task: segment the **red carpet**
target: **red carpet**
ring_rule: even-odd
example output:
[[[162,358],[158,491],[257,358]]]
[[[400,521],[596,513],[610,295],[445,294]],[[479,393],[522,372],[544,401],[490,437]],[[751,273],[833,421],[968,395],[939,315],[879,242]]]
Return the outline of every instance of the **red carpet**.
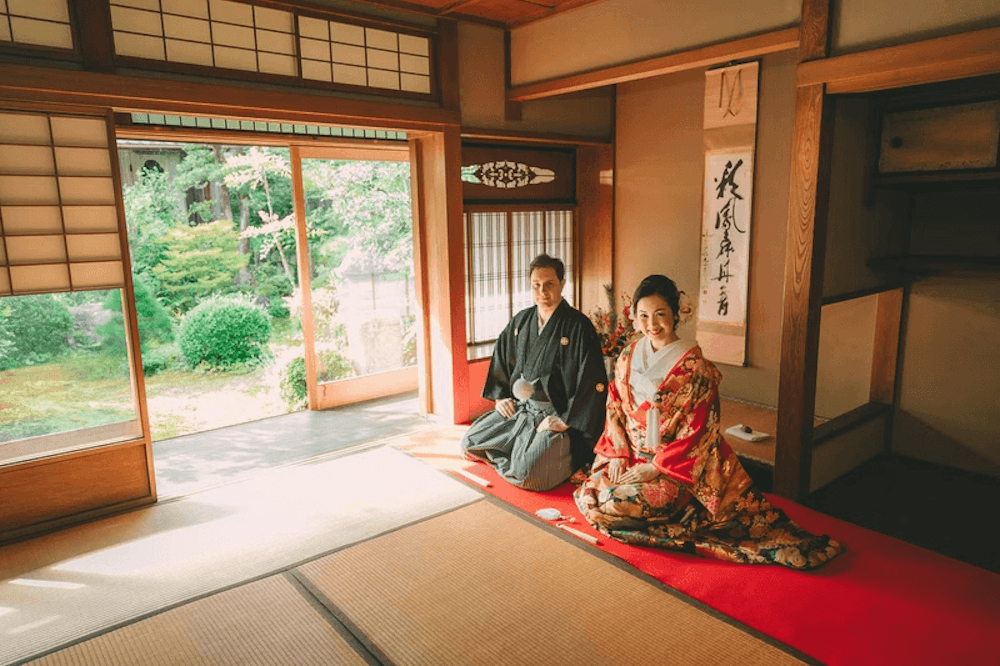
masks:
[[[670,586],[759,631],[832,666],[889,665],[1000,664],[1000,576],[978,568],[816,512],[779,497],[767,496],[796,522],[812,532],[829,534],[847,545],[847,552],[816,572],[798,572],[776,566],[730,564],[693,556],[625,545],[606,538],[588,525],[574,505],[570,483],[543,494],[524,491],[502,482],[489,466],[477,463],[466,470],[494,484],[484,490],[533,516],[537,508],[553,507],[577,520],[570,526],[601,538],[598,546]]]

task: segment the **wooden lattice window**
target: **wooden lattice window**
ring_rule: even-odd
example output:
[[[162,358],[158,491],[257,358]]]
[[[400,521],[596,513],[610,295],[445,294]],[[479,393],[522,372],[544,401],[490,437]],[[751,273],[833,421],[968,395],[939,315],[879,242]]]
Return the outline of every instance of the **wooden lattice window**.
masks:
[[[574,281],[574,209],[554,208],[539,210],[487,210],[467,211],[465,217],[466,285],[466,316],[469,360],[487,357],[491,354],[496,338],[513,315],[533,304],[528,270],[532,260],[543,252],[562,260],[565,265],[565,285],[563,296],[571,305],[575,304]]]
[[[186,67],[220,68],[264,77],[292,77],[301,83],[326,84],[337,88],[388,91],[410,96],[429,97],[434,93],[432,73],[432,35],[415,28],[376,27],[361,20],[323,18],[313,10],[281,9],[230,0],[110,0],[116,55],[120,58],[140,60],[145,68],[158,61],[165,69],[182,69]]]
[[[0,0],[0,44],[7,42],[14,44],[59,49],[73,49],[74,45],[70,14],[67,0]]]
[[[125,277],[113,174],[108,118],[7,111],[0,111],[0,295],[115,288],[123,286]]]

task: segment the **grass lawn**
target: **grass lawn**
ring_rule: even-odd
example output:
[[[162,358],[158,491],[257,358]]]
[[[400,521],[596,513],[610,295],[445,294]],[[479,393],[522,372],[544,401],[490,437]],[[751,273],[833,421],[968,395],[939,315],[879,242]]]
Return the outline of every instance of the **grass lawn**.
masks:
[[[0,442],[130,420],[138,416],[132,401],[130,381],[123,365],[113,359],[97,355],[80,354],[41,365],[0,372]],[[270,367],[230,372],[165,371],[145,379],[152,435],[154,441],[250,421],[285,413],[289,411],[279,395],[279,371],[291,356],[301,353],[300,348],[275,346],[272,350],[277,360]]]

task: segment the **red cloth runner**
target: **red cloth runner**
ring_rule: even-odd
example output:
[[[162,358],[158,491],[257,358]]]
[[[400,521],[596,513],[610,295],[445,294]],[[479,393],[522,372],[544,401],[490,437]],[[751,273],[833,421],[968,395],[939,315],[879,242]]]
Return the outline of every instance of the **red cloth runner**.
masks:
[[[533,512],[548,506],[577,519],[568,526],[600,538],[598,547],[683,593],[830,666],[888,665],[1000,664],[1000,575],[975,567],[825,515],[771,494],[766,497],[802,527],[814,533],[828,534],[845,544],[848,551],[816,571],[800,572],[779,566],[734,564],[691,555],[628,545],[609,539],[587,524],[571,499],[574,488],[569,482],[549,492],[524,491],[501,480],[489,466],[480,463],[465,469],[493,484],[489,489],[473,485],[546,523]]]

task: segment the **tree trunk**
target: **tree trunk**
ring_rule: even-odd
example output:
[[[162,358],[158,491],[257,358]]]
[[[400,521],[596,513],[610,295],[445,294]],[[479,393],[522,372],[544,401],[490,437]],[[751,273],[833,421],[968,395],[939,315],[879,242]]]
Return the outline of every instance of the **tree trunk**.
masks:
[[[223,218],[233,222],[233,217],[230,194],[224,181],[218,183],[219,189],[219,200],[218,202]],[[213,149],[216,160],[220,165],[225,165],[225,157],[222,151],[222,147],[218,145],[213,145]],[[241,251],[246,252],[242,250],[243,243],[241,240]],[[241,230],[243,228],[241,219]]]

